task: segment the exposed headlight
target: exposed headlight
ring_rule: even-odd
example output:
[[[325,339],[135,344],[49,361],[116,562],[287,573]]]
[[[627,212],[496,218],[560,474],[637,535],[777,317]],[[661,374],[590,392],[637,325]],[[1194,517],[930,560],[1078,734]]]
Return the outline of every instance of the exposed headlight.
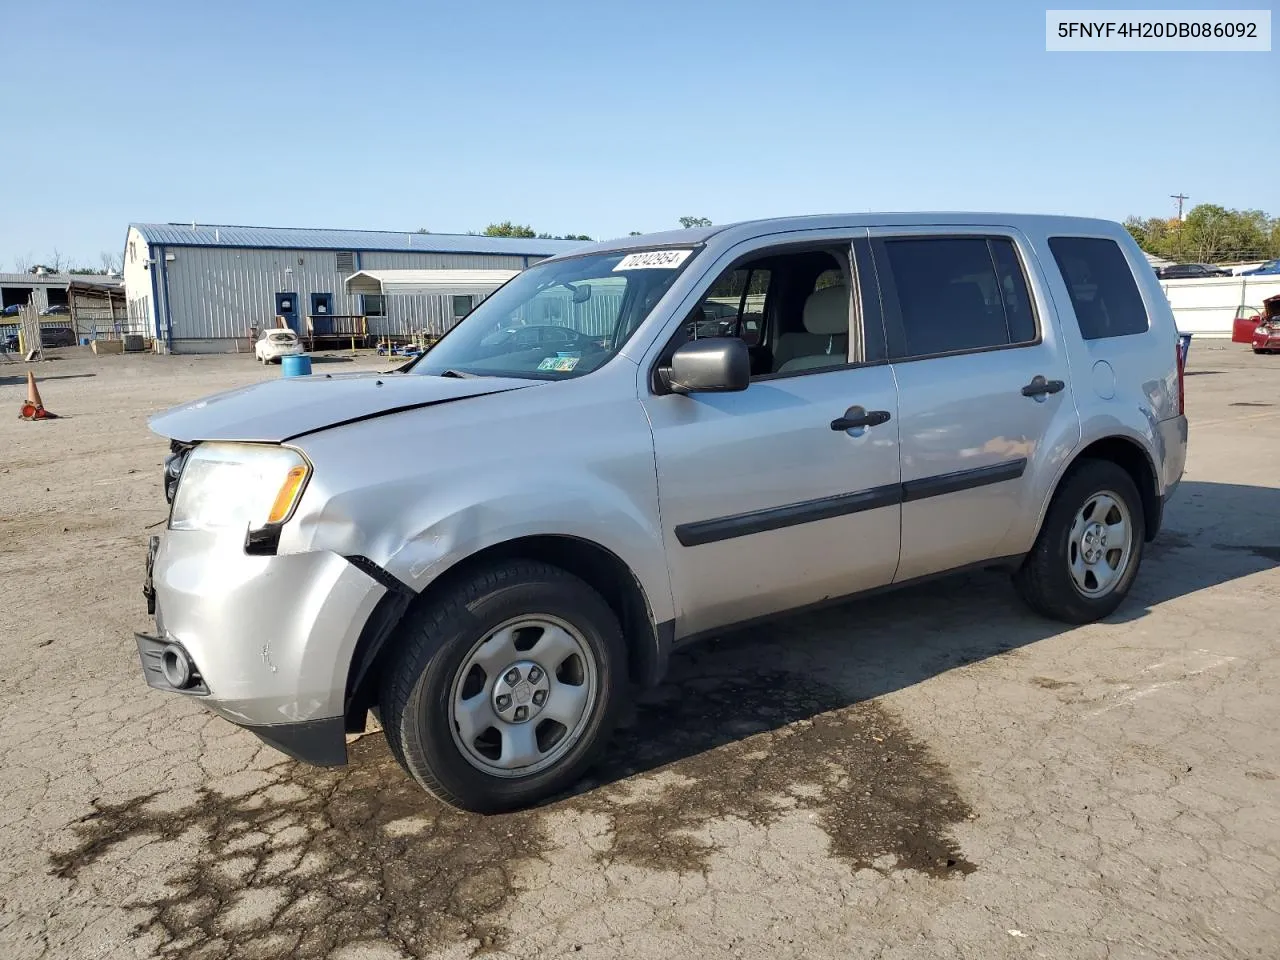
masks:
[[[174,530],[254,530],[283,523],[289,518],[305,487],[311,468],[299,452],[285,447],[263,444],[203,443],[194,448],[185,459],[168,527]]]

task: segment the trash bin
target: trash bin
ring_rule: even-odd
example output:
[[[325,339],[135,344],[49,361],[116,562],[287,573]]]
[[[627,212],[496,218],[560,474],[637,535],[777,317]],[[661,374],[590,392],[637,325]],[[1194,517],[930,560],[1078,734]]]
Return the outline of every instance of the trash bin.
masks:
[[[91,342],[92,338],[88,337],[80,337],[80,346],[89,346]]]
[[[311,374],[311,357],[304,355],[289,355],[281,358],[282,373],[283,377],[305,376]]]

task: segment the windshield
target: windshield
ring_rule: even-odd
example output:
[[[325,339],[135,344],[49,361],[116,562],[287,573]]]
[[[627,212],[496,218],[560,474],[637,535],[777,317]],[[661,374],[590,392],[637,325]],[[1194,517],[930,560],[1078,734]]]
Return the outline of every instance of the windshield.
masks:
[[[542,379],[564,379],[583,375],[601,367],[622,348],[694,253],[690,248],[596,254],[536,265],[520,274],[479,305],[410,369],[415,374],[497,376]]]

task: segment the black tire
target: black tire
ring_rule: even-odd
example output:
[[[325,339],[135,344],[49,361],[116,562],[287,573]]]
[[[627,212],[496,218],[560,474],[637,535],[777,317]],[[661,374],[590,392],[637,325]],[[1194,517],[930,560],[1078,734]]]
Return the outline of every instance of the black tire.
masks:
[[[571,787],[591,766],[610,736],[627,688],[625,641],[614,613],[597,593],[581,580],[558,568],[539,562],[512,560],[471,573],[454,583],[428,606],[412,610],[391,640],[394,652],[382,674],[378,711],[391,750],[414,781],[444,802],[473,812],[494,813],[532,805]],[[588,706],[578,738],[555,763],[528,776],[499,777],[477,768],[464,755],[454,735],[450,701],[456,676],[477,643],[502,624],[520,616],[547,614],[574,626],[594,657],[597,675],[595,704]]]
[[[1085,459],[1073,466],[1063,480],[1051,503],[1034,546],[1014,575],[1014,584],[1022,599],[1035,611],[1049,618],[1073,624],[1090,623],[1107,616],[1115,610],[1125,598],[1138,572],[1145,543],[1145,519],[1140,495],[1129,473],[1112,461]],[[1130,519],[1132,541],[1128,563],[1117,584],[1105,595],[1091,598],[1077,588],[1069,567],[1069,536],[1075,516],[1093,496],[1108,490],[1124,500]]]

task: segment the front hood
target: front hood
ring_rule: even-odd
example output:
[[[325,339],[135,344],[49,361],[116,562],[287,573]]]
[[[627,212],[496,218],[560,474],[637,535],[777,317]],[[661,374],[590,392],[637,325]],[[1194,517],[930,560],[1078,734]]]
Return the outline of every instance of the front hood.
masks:
[[[314,431],[376,416],[478,396],[534,386],[541,382],[506,378],[449,378],[404,373],[287,377],[221,393],[160,413],[150,419],[149,427],[160,436],[186,442],[213,440],[259,442],[283,442]]]

